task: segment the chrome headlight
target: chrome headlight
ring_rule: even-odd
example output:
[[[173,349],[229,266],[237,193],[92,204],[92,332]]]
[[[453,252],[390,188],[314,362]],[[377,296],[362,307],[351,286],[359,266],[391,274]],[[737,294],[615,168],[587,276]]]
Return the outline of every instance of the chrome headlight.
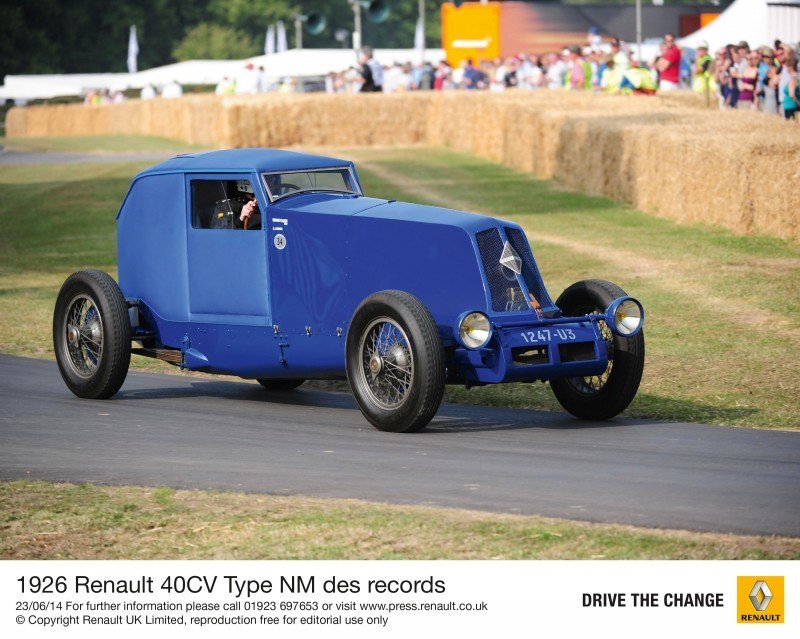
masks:
[[[605,321],[614,333],[626,337],[631,337],[635,335],[642,329],[644,321],[644,311],[640,302],[630,297],[623,297],[615,300],[609,306],[605,313]]]
[[[463,316],[458,325],[458,336],[460,341],[466,348],[477,349],[486,345],[490,339],[492,334],[491,325],[488,317],[482,313],[478,312],[469,312]]]

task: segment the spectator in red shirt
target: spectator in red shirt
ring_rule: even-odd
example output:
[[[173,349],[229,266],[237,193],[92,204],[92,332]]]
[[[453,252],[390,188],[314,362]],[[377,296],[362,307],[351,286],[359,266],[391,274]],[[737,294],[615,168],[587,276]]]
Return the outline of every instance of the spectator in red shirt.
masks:
[[[681,52],[675,43],[675,38],[674,34],[669,33],[664,36],[664,50],[660,58],[657,63],[657,69],[659,72],[659,88],[662,92],[680,88],[679,79],[681,56]]]

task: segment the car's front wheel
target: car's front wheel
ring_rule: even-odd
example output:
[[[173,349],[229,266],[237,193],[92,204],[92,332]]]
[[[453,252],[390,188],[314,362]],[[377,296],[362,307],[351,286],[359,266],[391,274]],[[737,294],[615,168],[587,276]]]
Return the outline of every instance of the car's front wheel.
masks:
[[[644,367],[645,347],[643,330],[631,337],[614,334],[602,319],[598,323],[606,342],[609,360],[606,369],[600,375],[553,379],[550,383],[557,400],[570,413],[580,418],[590,420],[604,420],[612,418],[627,408],[637,393]],[[626,296],[625,290],[614,284],[603,280],[584,280],[576,283],[567,288],[555,302],[565,316],[575,316],[596,313],[602,314],[615,299]]]
[[[69,389],[80,398],[105,399],[115,395],[125,380],[129,367],[131,352],[131,331],[126,302],[116,282],[106,273],[96,270],[86,270],[71,274],[63,284],[56,301],[53,320],[54,350],[61,375]]]
[[[437,325],[430,313],[419,299],[403,291],[387,290],[377,293],[364,300],[355,312],[347,334],[346,355],[347,376],[355,399],[366,419],[380,430],[394,432],[411,432],[419,430],[429,423],[438,410],[444,392],[445,370],[444,353]]]

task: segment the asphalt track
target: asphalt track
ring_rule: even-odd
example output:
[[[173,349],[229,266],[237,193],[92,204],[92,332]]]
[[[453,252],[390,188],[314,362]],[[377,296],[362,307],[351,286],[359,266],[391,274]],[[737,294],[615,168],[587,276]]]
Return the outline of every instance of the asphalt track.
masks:
[[[0,165],[35,164],[87,163],[160,161],[173,157],[175,153],[166,152],[150,153],[96,153],[60,152],[15,151],[0,146]]]
[[[386,434],[373,429],[361,416],[349,395],[302,388],[291,392],[268,392],[255,383],[238,380],[131,372],[118,397],[107,401],[81,400],[68,393],[53,362],[0,355],[0,479],[31,479],[108,484],[133,484],[356,498],[390,503],[454,507],[694,530],[800,536],[800,433],[743,429],[619,418],[604,424],[582,423],[563,414],[445,404],[427,430],[417,434]]]

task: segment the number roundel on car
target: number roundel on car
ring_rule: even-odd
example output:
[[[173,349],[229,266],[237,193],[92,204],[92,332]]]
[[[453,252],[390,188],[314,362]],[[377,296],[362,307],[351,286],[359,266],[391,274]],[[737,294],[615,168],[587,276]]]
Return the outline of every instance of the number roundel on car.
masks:
[[[275,247],[279,250],[283,250],[286,246],[286,239],[284,235],[279,233],[274,236],[273,242]]]

